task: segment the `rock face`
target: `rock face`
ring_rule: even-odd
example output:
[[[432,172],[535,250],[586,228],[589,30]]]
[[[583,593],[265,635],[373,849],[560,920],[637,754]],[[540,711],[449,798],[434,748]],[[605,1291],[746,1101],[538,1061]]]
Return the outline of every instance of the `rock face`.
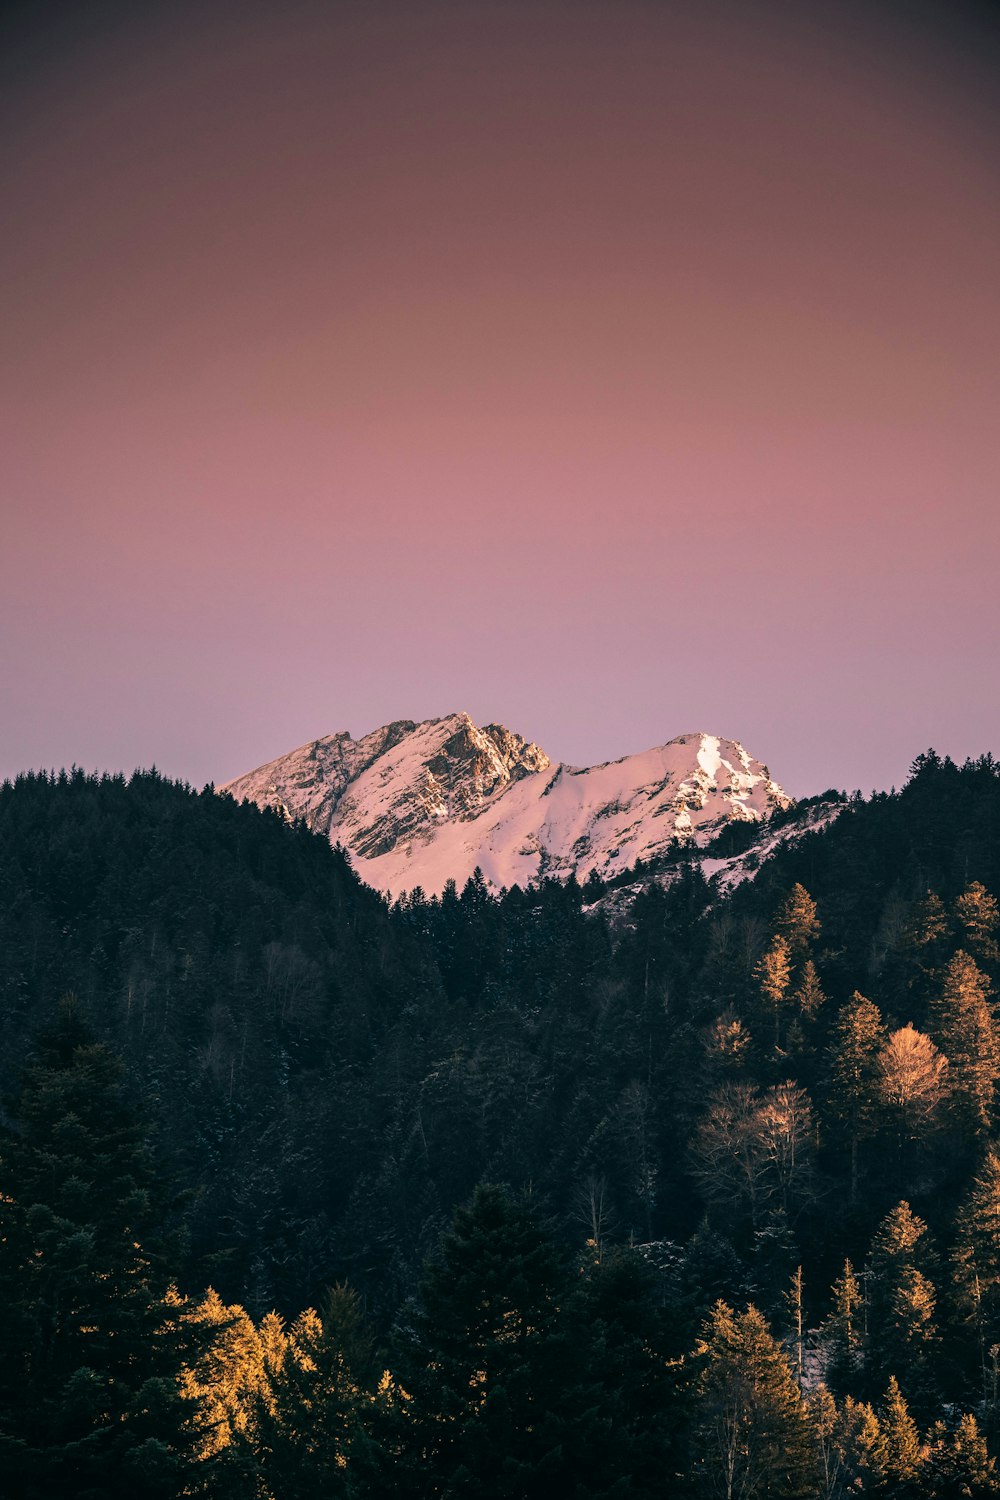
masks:
[[[587,769],[552,763],[539,747],[495,723],[479,729],[465,713],[436,720],[394,722],[355,741],[345,732],[321,738],[229,783],[222,791],[301,819],[350,851],[359,876],[376,888],[398,894],[420,885],[428,894],[439,894],[450,877],[461,886],[478,865],[493,888],[526,883],[543,875],[611,876],[664,851],[676,837],[704,845],[727,820],[760,821],[791,802],[762,765],[737,742],[706,734],[685,734],[653,750]]]

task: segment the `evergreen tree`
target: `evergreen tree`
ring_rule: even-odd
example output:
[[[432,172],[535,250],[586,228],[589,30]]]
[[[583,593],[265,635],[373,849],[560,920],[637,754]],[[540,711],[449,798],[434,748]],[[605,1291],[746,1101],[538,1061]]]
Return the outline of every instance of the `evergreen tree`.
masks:
[[[850,1200],[853,1205],[857,1201],[859,1145],[875,1132],[877,1117],[877,1092],[878,1058],[888,1038],[879,1007],[856,991],[839,1013],[835,1025],[830,1057],[831,1071],[831,1106],[846,1131],[850,1148]]]
[[[0,1149],[0,1200],[4,1209],[4,1231],[0,1239],[0,1290],[6,1313],[0,1324],[0,1448],[6,1496],[103,1497],[173,1497],[193,1485],[197,1434],[193,1404],[182,1396],[181,1376],[186,1346],[181,1307],[155,1249],[158,1185],[152,1156],[124,1090],[122,1065],[107,1049],[94,1042],[73,999],[63,1002],[56,1025],[40,1038],[14,1113],[14,1127]]]
[[[959,950],[948,962],[932,1004],[937,1040],[948,1060],[952,1092],[962,1125],[978,1135],[987,1132],[991,1125],[997,1081],[1000,1076],[1000,1040],[987,977],[965,950]]]
[[[655,1274],[650,1264],[632,1250],[617,1247],[598,1261],[587,1255],[577,1288],[567,1309],[569,1317],[588,1333],[590,1370],[598,1388],[601,1418],[610,1422],[610,1468],[619,1476],[628,1495],[653,1499],[663,1494],[664,1476],[677,1472],[682,1463],[687,1406],[677,1381],[681,1360],[670,1358],[663,1335],[663,1320],[655,1304]]]
[[[720,1301],[711,1314],[695,1352],[696,1368],[692,1474],[698,1494],[724,1497],[767,1496],[779,1500],[804,1500],[817,1494],[818,1465],[807,1412],[788,1361],[773,1338],[761,1313],[753,1305],[740,1315]]]
[[[1000,928],[1000,908],[995,897],[979,882],[975,880],[964,890],[954,903],[954,914],[962,933],[963,943],[967,949],[979,963],[989,965],[1000,963],[1000,949],[997,944],[997,933]]]
[[[280,1353],[270,1361],[269,1386],[258,1413],[258,1462],[267,1492],[275,1500],[313,1500],[319,1494],[332,1500],[351,1500],[380,1469],[373,1435],[376,1374],[373,1343],[365,1328],[356,1294],[343,1284],[328,1294],[322,1317],[312,1308],[299,1315],[288,1329]]]
[[[887,1126],[895,1133],[901,1177],[905,1180],[911,1155],[939,1126],[942,1109],[949,1095],[950,1073],[947,1062],[929,1036],[908,1025],[891,1034],[877,1056],[878,1097],[885,1113]]]
[[[201,1421],[201,1438],[196,1451],[199,1461],[214,1460],[216,1485],[220,1474],[242,1476],[251,1491],[259,1447],[259,1418],[262,1409],[274,1406],[263,1345],[257,1327],[241,1305],[225,1305],[215,1291],[210,1288],[200,1302],[186,1309],[185,1319],[200,1331],[198,1357],[183,1371],[182,1384],[185,1396],[197,1403]],[[238,1479],[233,1482],[239,1492]]]
[[[880,1426],[883,1439],[882,1470],[883,1487],[886,1493],[902,1500],[906,1496],[914,1494],[923,1456],[919,1432],[900,1390],[897,1380],[893,1375],[890,1379],[882,1405]]]
[[[862,1359],[863,1339],[862,1311],[863,1303],[861,1288],[850,1259],[845,1259],[842,1275],[835,1281],[831,1290],[832,1310],[820,1329],[820,1341],[825,1357],[825,1378],[836,1393],[845,1394],[855,1389]]]
[[[942,945],[948,938],[950,924],[944,903],[936,892],[928,890],[925,896],[913,904],[905,935],[905,944],[926,969],[930,969]]]
[[[758,962],[754,972],[763,1002],[772,1014],[774,1023],[774,1045],[777,1052],[781,1047],[781,1022],[783,1010],[788,997],[792,970],[791,951],[785,938],[779,935],[775,937]]]
[[[800,964],[806,960],[812,944],[819,936],[821,929],[817,914],[817,907],[809,893],[800,883],[796,882],[776,913],[773,926],[775,934],[784,940],[793,963]]]
[[[1000,1158],[994,1150],[989,1150],[968,1194],[956,1217],[956,1244],[954,1254],[956,1292],[960,1306],[975,1328],[977,1341],[984,1403],[989,1399],[992,1384],[987,1364],[987,1349],[1000,1342]]]
[[[919,1404],[925,1413],[933,1404],[939,1337],[936,1322],[936,1292],[931,1278],[937,1266],[927,1225],[903,1201],[886,1216],[873,1239],[869,1264],[871,1295],[869,1325],[868,1365],[873,1379],[880,1382],[895,1376],[902,1381],[914,1405]]]
[[[825,1384],[821,1384],[806,1395],[805,1403],[818,1454],[818,1493],[821,1500],[831,1500],[844,1494],[843,1484],[844,1462],[839,1438],[840,1417],[834,1397]]]
[[[869,1402],[860,1402],[849,1396],[844,1398],[835,1444],[840,1464],[838,1477],[841,1487],[835,1494],[876,1494],[880,1491],[884,1472],[886,1445],[878,1415]]]
[[[617,1478],[608,1448],[608,1425],[599,1410],[599,1392],[580,1362],[572,1338],[583,1331],[569,1326],[561,1311],[569,1290],[565,1261],[529,1212],[496,1186],[480,1186],[468,1208],[460,1209],[436,1259],[429,1263],[412,1319],[398,1330],[399,1382],[405,1393],[399,1494],[483,1497],[547,1497],[556,1492],[572,1495],[579,1484],[587,1495],[612,1491]]]
[[[807,959],[802,966],[801,973],[792,997],[803,1019],[808,1022],[814,1021],[826,999],[815,964],[812,959]]]
[[[964,1413],[951,1431],[941,1421],[937,1422],[930,1435],[925,1471],[925,1493],[933,1500],[987,1500],[1000,1494],[1000,1490],[995,1461],[989,1454],[986,1441],[972,1413]]]

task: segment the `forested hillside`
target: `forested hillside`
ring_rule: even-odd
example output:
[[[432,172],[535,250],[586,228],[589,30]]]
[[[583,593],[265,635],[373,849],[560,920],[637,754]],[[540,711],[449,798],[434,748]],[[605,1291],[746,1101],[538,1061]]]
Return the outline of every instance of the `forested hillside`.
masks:
[[[990,1454],[1000,1435],[1000,1159],[994,1154],[1000,1050],[995,994],[1000,967],[1000,767],[989,758],[960,767],[925,754],[901,792],[851,800],[835,823],[780,851],[724,900],[681,858],[668,885],[649,884],[624,918],[603,916],[598,880],[490,894],[482,882],[386,906],[323,840],[266,812],[157,777],[29,776],[0,789],[0,986],[4,1040],[0,1287],[10,1312],[1,1337],[0,1450],[16,1496],[137,1492],[239,1495],[986,1495],[996,1490]]]

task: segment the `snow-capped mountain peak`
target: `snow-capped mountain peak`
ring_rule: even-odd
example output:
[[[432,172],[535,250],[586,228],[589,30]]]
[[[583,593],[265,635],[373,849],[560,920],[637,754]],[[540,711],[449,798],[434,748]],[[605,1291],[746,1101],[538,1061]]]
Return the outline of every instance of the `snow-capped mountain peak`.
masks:
[[[457,713],[435,721],[395,721],[355,741],[346,731],[318,739],[228,784],[221,790],[301,819],[350,851],[359,875],[377,888],[398,893],[418,886],[438,894],[450,878],[461,886],[477,866],[494,888],[526,883],[542,875],[611,876],[663,852],[678,838],[704,844],[729,820],[759,821],[791,803],[763,766],[737,742],[705,733],[685,734],[651,750],[587,769],[552,763],[538,746],[497,723],[479,728],[466,713]]]

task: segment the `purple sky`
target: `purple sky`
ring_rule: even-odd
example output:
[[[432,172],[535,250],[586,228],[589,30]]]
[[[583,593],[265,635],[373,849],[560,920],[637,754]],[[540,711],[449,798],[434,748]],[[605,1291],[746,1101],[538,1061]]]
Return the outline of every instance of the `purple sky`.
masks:
[[[34,766],[159,767],[196,784],[227,779],[322,733],[466,709],[480,722],[501,720],[576,765],[614,758],[698,728],[741,739],[792,793],[898,784],[918,751],[1000,752],[1000,400],[1000,80],[997,32],[987,7],[622,1],[248,4],[11,7],[7,14],[0,110],[0,445],[4,509],[0,567],[0,777]]]

